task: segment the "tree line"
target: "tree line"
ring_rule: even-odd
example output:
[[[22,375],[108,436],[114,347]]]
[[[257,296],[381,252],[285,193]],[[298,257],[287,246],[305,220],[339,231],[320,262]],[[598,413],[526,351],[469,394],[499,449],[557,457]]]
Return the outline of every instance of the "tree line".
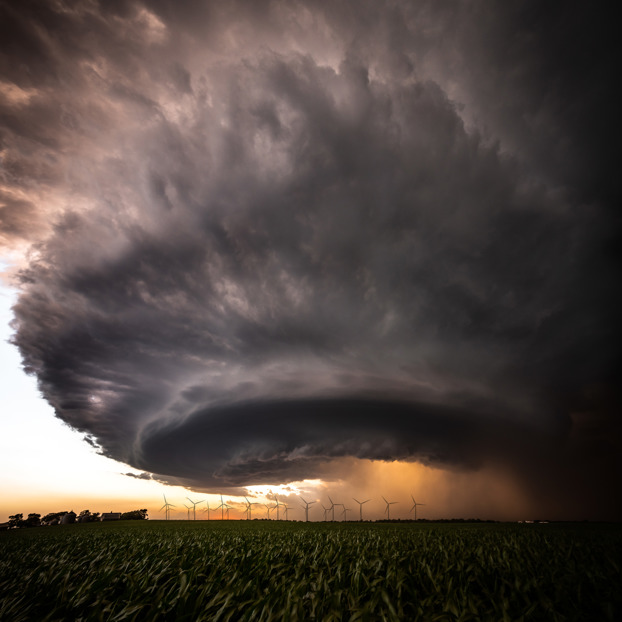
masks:
[[[40,513],[30,513],[25,520],[23,513],[18,513],[10,516],[7,525],[8,528],[24,528],[35,527],[43,525],[52,525],[61,523],[66,515],[70,519],[66,522],[99,522],[102,518],[100,512],[91,512],[87,509],[82,511],[77,515],[72,511],[65,511],[48,513],[42,517]],[[120,520],[145,520],[147,517],[147,509],[139,509],[121,513]]]

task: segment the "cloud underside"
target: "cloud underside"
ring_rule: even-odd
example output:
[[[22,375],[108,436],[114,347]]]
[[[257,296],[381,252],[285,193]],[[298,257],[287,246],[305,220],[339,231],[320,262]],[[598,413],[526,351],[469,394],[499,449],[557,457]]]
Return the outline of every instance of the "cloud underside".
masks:
[[[5,11],[22,35],[10,39],[13,53],[31,57],[32,72],[22,76],[3,58],[6,175],[1,235],[10,244],[31,240],[31,250],[20,275],[21,296],[15,308],[15,341],[56,415],[97,442],[104,454],[165,479],[207,489],[297,480],[327,474],[326,465],[341,457],[412,460],[457,469],[501,464],[538,489],[537,468],[550,470],[551,485],[576,469],[619,477],[617,399],[613,389],[618,352],[613,252],[617,231],[606,144],[600,152],[594,143],[604,132],[594,111],[607,109],[606,93],[580,97],[594,77],[585,66],[571,74],[526,14],[465,15],[460,23],[428,7],[415,15],[399,3],[383,13],[363,4],[359,16],[313,6],[293,13],[272,2],[266,19],[242,2],[234,15],[207,2],[209,16],[159,3],[127,3],[63,13]],[[515,16],[522,31],[533,33],[533,52],[511,40],[505,56],[483,55],[478,35],[499,48],[495,27],[504,33]],[[434,28],[454,29],[456,49],[435,43]],[[40,20],[66,37],[41,37]],[[566,26],[569,36],[579,22],[577,13]],[[594,124],[590,135],[576,119]],[[559,80],[542,94],[550,76]]]
[[[195,412],[183,422],[146,430],[141,446],[140,468],[167,473],[195,486],[203,486],[210,481],[226,487],[321,477],[326,462],[346,456],[385,461],[414,460],[430,464],[476,468],[491,459],[490,445],[496,447],[497,458],[526,439],[527,435],[517,426],[505,426],[490,418],[474,419],[473,414],[439,406],[346,397],[339,399],[309,399],[274,401],[257,401]],[[508,435],[508,428],[515,434]]]

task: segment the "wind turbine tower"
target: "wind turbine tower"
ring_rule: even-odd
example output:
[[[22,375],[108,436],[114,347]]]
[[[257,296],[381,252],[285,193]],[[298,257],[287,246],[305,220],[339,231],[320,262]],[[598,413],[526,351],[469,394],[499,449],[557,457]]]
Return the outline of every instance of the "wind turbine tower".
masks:
[[[224,511],[225,507],[227,507],[225,503],[224,502],[223,497],[224,496],[220,495],[221,500],[221,504],[215,509],[221,509],[221,520],[224,520]]]
[[[387,501],[384,497],[382,497],[386,504],[386,508],[385,513],[386,511],[388,520],[390,520],[390,505],[398,503],[398,502],[393,501],[391,502]]]
[[[176,506],[167,502],[165,495],[163,495],[164,499],[164,504],[160,510],[161,512],[163,508],[165,511],[165,520],[169,520],[170,514],[170,508],[172,507],[176,507]]]
[[[332,517],[331,521],[334,522],[334,512],[335,504],[330,497],[330,496],[328,497],[331,504],[330,508],[329,506],[329,511],[333,512],[332,513]]]
[[[303,502],[306,505],[302,506],[305,510],[305,521],[309,523],[308,513],[310,505],[311,505],[316,502],[315,501],[307,502],[304,498],[300,497]]]
[[[359,519],[361,523],[363,520],[362,505],[370,501],[370,499],[366,500],[362,502],[357,500],[358,499],[352,498],[359,504],[360,508],[360,517]]]
[[[327,522],[327,516],[329,509],[330,511],[330,507],[331,506],[327,507],[322,504],[321,504],[323,508],[324,514],[324,522]]]
[[[244,497],[246,501],[246,506],[247,520],[251,520],[252,518],[251,512],[252,506],[258,504],[254,502],[250,502],[247,498],[248,497]]]
[[[197,505],[203,502],[202,501],[198,501],[196,502],[187,497],[186,497],[193,505],[193,520],[196,520],[196,505]]]
[[[413,501],[413,505],[411,509],[411,511],[414,510],[414,519],[416,522],[417,518],[417,506],[422,505],[426,505],[423,503],[417,503],[412,495],[411,496],[411,497]]]

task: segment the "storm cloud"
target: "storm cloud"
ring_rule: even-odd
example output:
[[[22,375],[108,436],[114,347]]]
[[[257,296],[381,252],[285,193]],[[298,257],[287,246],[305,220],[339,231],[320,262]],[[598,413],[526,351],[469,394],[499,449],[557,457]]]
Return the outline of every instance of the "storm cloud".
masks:
[[[457,470],[499,466],[514,473],[532,492],[567,504],[577,492],[589,494],[597,515],[614,516],[618,510],[605,491],[620,479],[619,358],[619,190],[615,170],[614,52],[608,17],[568,5],[399,2],[202,2],[2,3],[1,98],[2,199],[0,233],[7,249],[27,248],[18,276],[21,294],[15,309],[15,343],[58,417],[96,442],[104,454],[167,481],[212,491],[326,476],[334,459],[412,460]]]

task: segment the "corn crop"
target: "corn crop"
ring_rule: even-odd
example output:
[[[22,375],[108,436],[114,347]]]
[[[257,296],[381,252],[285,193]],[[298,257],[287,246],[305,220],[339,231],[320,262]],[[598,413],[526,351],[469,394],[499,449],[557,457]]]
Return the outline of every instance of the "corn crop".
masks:
[[[334,621],[418,620],[433,621],[622,620],[620,563],[622,555],[622,528],[618,525],[557,525],[310,523],[267,521],[144,521],[109,524],[81,524],[0,532],[0,621],[121,620],[245,621],[294,620]]]

